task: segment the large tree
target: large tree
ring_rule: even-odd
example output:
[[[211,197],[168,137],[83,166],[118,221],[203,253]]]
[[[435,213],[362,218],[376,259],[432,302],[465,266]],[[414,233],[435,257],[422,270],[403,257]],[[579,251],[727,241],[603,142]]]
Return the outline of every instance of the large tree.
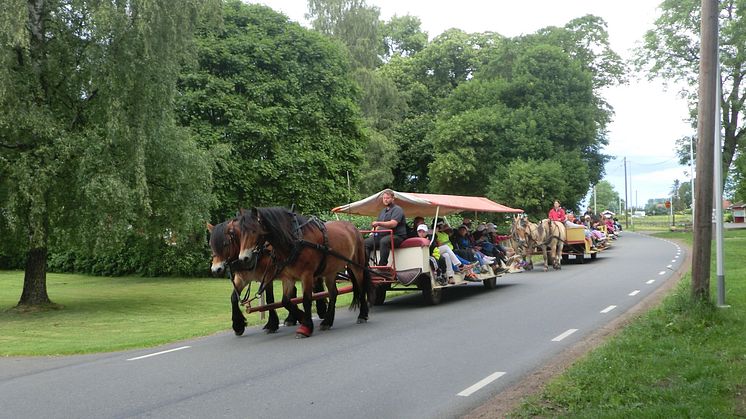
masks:
[[[182,94],[178,102],[182,122],[198,133],[201,147],[213,150],[218,168],[215,174],[215,191],[219,204],[213,215],[214,219],[222,219],[233,214],[241,206],[293,205],[304,212],[319,213],[348,200],[347,175],[354,181],[358,177],[362,151],[368,140],[362,128],[360,114],[355,102],[358,92],[349,74],[350,66],[345,51],[338,43],[288,20],[285,16],[261,5],[250,5],[235,0],[224,3],[222,25],[207,23],[201,28],[197,44],[198,64],[185,70],[180,83]]]
[[[701,2],[697,0],[665,0],[660,5],[661,14],[656,21],[654,28],[646,32],[643,46],[638,49],[636,61],[639,68],[647,72],[650,78],[659,78],[665,82],[676,81],[678,86],[682,86],[690,104],[692,126],[696,127],[699,64],[700,22],[700,12]],[[724,0],[719,2],[719,51],[721,76],[720,81],[721,93],[720,100],[724,138],[722,158],[723,179],[727,178],[728,172],[734,160],[746,142],[746,130],[744,126],[744,103],[746,99],[746,67],[746,3],[742,0]],[[689,159],[689,138],[678,141],[680,159],[684,165]]]
[[[133,233],[155,238],[187,236],[205,216],[209,205],[210,167],[185,130],[175,126],[173,106],[178,68],[186,55],[196,17],[202,13],[207,0],[166,1],[162,0],[133,0],[118,2],[55,0],[0,0],[0,141],[0,195],[2,208],[0,224],[15,237],[10,243],[22,247],[26,253],[24,285],[19,305],[42,305],[50,302],[46,286],[46,266],[50,241],[86,243],[90,251],[120,245],[124,237]]]

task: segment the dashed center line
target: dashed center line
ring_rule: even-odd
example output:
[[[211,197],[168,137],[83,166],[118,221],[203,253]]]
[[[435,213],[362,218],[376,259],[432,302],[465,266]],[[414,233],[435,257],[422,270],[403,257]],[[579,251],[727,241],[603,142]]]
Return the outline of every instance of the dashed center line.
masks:
[[[666,267],[670,269],[672,268],[672,265],[667,265]]]
[[[653,279],[649,280],[645,283],[648,284],[652,284],[656,281]]]
[[[667,272],[665,271],[661,271],[657,274],[659,275],[663,275]]]
[[[604,314],[609,312],[613,310],[618,306],[615,305],[611,305],[599,312]]]
[[[671,262],[674,263],[672,262],[676,262],[676,259],[673,259]]]
[[[504,375],[507,373],[505,372],[495,372],[471,386],[457,394],[458,396],[467,397],[482,388]]]
[[[579,330],[577,329],[568,329],[568,330],[559,335],[551,340],[551,341],[558,342],[564,339]]]
[[[641,292],[640,290],[635,290],[627,295],[631,296],[634,296]]]
[[[184,347],[180,347],[168,350],[158,352],[133,358],[127,359],[127,361],[131,361],[138,360],[151,357],[168,353],[185,349],[191,348],[191,346],[182,346]]]

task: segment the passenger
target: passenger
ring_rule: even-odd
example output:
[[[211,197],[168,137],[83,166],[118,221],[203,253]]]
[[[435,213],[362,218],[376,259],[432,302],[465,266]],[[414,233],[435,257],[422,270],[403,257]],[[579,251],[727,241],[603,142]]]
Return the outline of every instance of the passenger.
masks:
[[[413,219],[413,224],[411,228],[407,225],[407,237],[410,238],[414,237],[418,237],[418,231],[417,229],[419,225],[424,224],[425,224],[425,220],[422,216],[418,216]]]
[[[549,220],[562,222],[567,227],[573,228],[577,228],[577,225],[571,222],[567,217],[564,209],[560,206],[560,202],[557,200],[555,200],[553,206],[550,210],[548,214]]]
[[[382,192],[382,202],[384,206],[377,219],[371,223],[373,230],[384,229],[393,230],[393,236],[394,248],[407,238],[406,219],[402,208],[394,203],[395,199],[394,193],[391,189],[387,189]],[[376,247],[380,250],[380,259],[377,266],[384,266],[388,265],[388,260],[391,249],[391,239],[388,232],[382,232],[380,233],[374,233],[365,240],[366,260],[369,260],[371,254]]]
[[[460,261],[454,257],[453,258],[451,253],[440,254],[437,244],[433,240],[430,247],[431,261],[434,261],[434,264],[437,269],[436,274],[437,282],[444,286],[450,280],[453,284],[454,270],[454,265],[460,265]],[[430,241],[429,230],[426,224],[420,224],[417,229],[418,237],[425,239]]]
[[[454,252],[459,256],[472,262],[478,262],[480,266],[490,265],[495,263],[495,258],[485,255],[475,248],[475,246],[468,232],[468,227],[462,224],[457,230],[456,234],[450,239],[454,246]]]
[[[453,250],[453,243],[452,245],[448,232],[452,230],[449,225],[441,220],[436,223],[435,240],[434,242],[437,247],[438,254],[441,258],[448,254],[446,261],[450,260],[451,268],[467,274],[475,275],[470,271],[473,265],[469,264],[469,261],[457,255]],[[452,273],[448,283],[452,283]],[[448,264],[445,269],[448,270]]]

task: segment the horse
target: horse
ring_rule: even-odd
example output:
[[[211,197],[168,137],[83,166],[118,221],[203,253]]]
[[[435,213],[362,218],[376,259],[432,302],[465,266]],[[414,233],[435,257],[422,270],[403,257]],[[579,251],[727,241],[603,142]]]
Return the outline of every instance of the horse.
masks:
[[[214,225],[207,223],[207,227],[210,234],[209,243],[212,252],[211,263],[211,273],[215,276],[221,276],[233,265],[231,281],[234,289],[231,295],[232,317],[232,328],[237,336],[243,335],[246,327],[246,320],[239,307],[240,293],[253,281],[262,281],[264,275],[268,270],[269,261],[265,259],[251,268],[237,264],[240,247],[241,234],[237,218]],[[279,328],[279,319],[275,310],[270,308],[268,321],[263,328],[268,333],[275,333]],[[273,282],[269,281],[264,288],[265,296],[267,304],[274,303]],[[325,300],[320,298],[317,302],[317,313],[320,318],[324,317],[327,309]],[[290,312],[284,322],[286,326],[296,325],[297,321]],[[315,292],[323,291],[323,284],[319,281],[316,285]],[[294,298],[296,291],[294,287],[292,293]]]
[[[557,270],[561,269],[561,257],[566,237],[565,225],[562,222],[545,219],[538,224],[531,223],[526,216],[517,215],[514,218],[511,230],[511,236],[518,250],[522,249],[528,265],[526,267],[527,270],[533,270],[533,263],[531,257],[533,252],[536,247],[540,247],[542,251],[544,259],[544,271],[548,271],[549,264],[552,263],[554,269]],[[549,247],[549,253],[546,251]]]
[[[283,306],[293,313],[302,322],[296,331],[296,338],[311,337],[314,327],[311,317],[312,285],[316,277],[324,280],[329,296],[329,304],[327,313],[320,326],[321,330],[328,330],[334,325],[336,300],[338,293],[336,282],[337,275],[345,272],[353,287],[353,298],[350,308],[359,307],[358,324],[367,322],[369,309],[368,302],[373,301],[373,289],[371,275],[367,265],[362,235],[352,223],[345,221],[323,222],[314,217],[307,218],[282,207],[255,208],[242,214],[240,220],[242,235],[239,258],[244,263],[253,264],[256,258],[263,258],[260,251],[266,241],[272,248],[271,260],[274,266],[275,275],[283,280]],[[297,277],[302,282],[303,296],[303,311],[291,305],[289,291]]]

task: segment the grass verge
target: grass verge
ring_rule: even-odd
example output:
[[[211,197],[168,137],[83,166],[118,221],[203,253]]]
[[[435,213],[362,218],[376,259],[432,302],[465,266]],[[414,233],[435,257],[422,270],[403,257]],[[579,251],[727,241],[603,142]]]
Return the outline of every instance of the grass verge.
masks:
[[[103,352],[152,346],[210,334],[229,329],[231,324],[230,294],[232,288],[226,279],[164,278],[119,277],[111,278],[66,274],[48,274],[47,287],[54,306],[37,310],[20,310],[15,308],[22,291],[23,271],[0,271],[0,356],[39,355],[55,355]],[[337,306],[340,311],[350,306],[351,294],[338,296]],[[249,325],[264,324],[258,314],[247,315]],[[281,320],[286,316],[285,310],[278,310]],[[280,292],[277,286],[275,292],[279,302]]]
[[[711,304],[693,304],[689,298],[690,275],[685,275],[675,292],[668,296],[659,307],[641,316],[608,342],[575,363],[563,374],[549,382],[541,392],[525,400],[520,408],[511,413],[510,417],[572,417],[576,418],[677,417],[746,417],[746,267],[742,262],[746,256],[746,231],[732,230],[725,234],[726,302],[732,306],[726,309],[717,308]],[[662,237],[680,239],[691,243],[691,234],[663,232]],[[716,296],[714,267],[711,279],[711,296]]]

